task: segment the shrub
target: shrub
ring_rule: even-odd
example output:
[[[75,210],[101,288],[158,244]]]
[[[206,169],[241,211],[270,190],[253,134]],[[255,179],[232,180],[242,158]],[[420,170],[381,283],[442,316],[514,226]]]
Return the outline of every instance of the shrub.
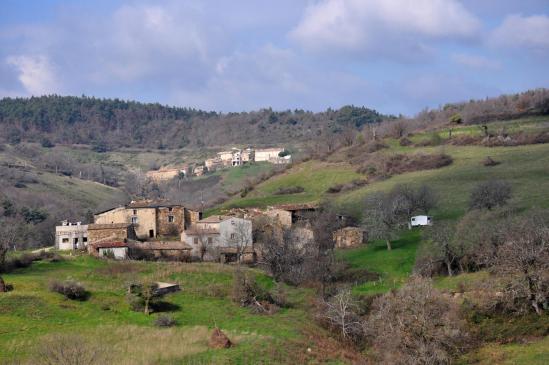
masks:
[[[299,186],[294,186],[292,187],[281,187],[276,190],[273,194],[276,195],[280,195],[295,194],[304,192],[305,190],[303,187]]]
[[[107,364],[111,362],[108,356],[109,351],[98,343],[86,341],[82,336],[75,334],[57,334],[55,335],[50,335],[40,339],[33,357],[29,363],[44,365],[68,365],[79,364],[84,365]]]
[[[488,167],[495,166],[500,164],[500,162],[494,160],[489,156],[487,156],[483,161],[482,163],[483,165]]]
[[[410,146],[414,143],[409,139],[410,138],[404,137],[399,140],[399,145],[402,146]]]
[[[89,294],[86,290],[83,285],[75,281],[71,280],[68,280],[63,282],[53,281],[50,285],[50,290],[58,293],[64,295],[67,299],[83,301],[87,299]]]
[[[45,148],[50,148],[55,147],[55,144],[48,139],[49,138],[44,137],[41,141],[41,146]]]
[[[176,325],[177,325],[177,321],[172,317],[168,315],[161,315],[155,319],[154,324],[155,326],[160,327],[172,327]]]
[[[158,300],[163,296],[157,291],[158,287],[158,284],[153,282],[139,282],[135,283],[131,283],[129,287],[127,299],[131,310],[135,311],[144,312],[145,314],[149,314],[154,311],[155,307],[158,303]]]
[[[512,193],[510,184],[505,181],[499,180],[488,180],[490,181],[483,182],[476,185],[471,192],[469,205],[470,209],[486,209],[490,210],[499,206],[504,206],[511,197]]]
[[[376,299],[371,313],[362,326],[381,363],[394,364],[447,364],[452,362],[453,357],[460,354],[466,347],[468,338],[464,322],[461,317],[458,305],[434,289],[430,280],[418,278],[412,278],[410,282],[397,291],[388,293]]]

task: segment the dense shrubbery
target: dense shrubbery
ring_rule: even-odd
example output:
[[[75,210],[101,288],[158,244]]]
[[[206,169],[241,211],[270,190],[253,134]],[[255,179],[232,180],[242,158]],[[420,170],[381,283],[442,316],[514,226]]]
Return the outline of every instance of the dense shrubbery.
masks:
[[[357,172],[365,174],[373,178],[386,178],[403,173],[431,169],[435,169],[450,165],[453,161],[451,156],[443,153],[437,154],[425,154],[420,153],[416,154],[397,154],[391,155],[377,154],[373,154],[364,159],[360,162],[360,166],[357,170]]]
[[[176,325],[177,325],[177,321],[172,317],[168,315],[160,315],[155,319],[154,324],[155,326],[160,327],[172,327]]]
[[[88,293],[83,285],[75,281],[71,280],[68,280],[63,282],[55,281],[50,283],[50,290],[58,293],[64,295],[68,299],[81,301],[85,300],[89,297],[89,293]]]
[[[276,190],[273,194],[276,195],[284,195],[301,193],[305,191],[305,190],[303,187],[299,186],[293,186],[291,187],[281,187]]]

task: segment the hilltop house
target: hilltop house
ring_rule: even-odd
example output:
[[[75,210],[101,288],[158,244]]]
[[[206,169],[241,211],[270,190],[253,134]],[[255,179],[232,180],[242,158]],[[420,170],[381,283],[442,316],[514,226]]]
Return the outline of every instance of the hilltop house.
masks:
[[[297,223],[302,222],[306,222],[311,214],[315,212],[318,208],[318,204],[281,204],[283,205],[272,206],[267,209],[264,214],[278,221],[283,227],[290,228]]]
[[[156,182],[172,180],[172,179],[181,175],[183,176],[187,176],[188,167],[184,166],[179,168],[162,168],[158,170],[152,170],[147,172],[146,175],[147,177]]]
[[[160,236],[179,236],[184,229],[200,219],[200,212],[194,211],[187,208],[182,205],[159,201],[143,200],[145,201],[133,201],[128,205],[107,210],[94,215],[94,220],[96,224],[132,224],[135,230],[136,237],[141,240],[153,238]]]
[[[88,240],[88,225],[82,225],[81,222],[72,223],[67,220],[62,221],[60,226],[56,226],[56,230],[55,235],[56,236],[55,243],[56,248],[60,250],[70,250],[83,249],[87,246]]]
[[[256,149],[254,152],[254,162],[260,162],[264,161],[269,162],[275,164],[283,164],[291,162],[291,157],[289,154],[283,157],[279,155],[286,151],[284,148],[275,148]]]
[[[250,220],[234,217],[222,216],[216,215],[201,220],[192,225],[190,228],[182,232],[181,240],[187,244],[192,248],[191,256],[205,260],[220,260],[223,262],[237,260],[240,255],[242,261],[253,261],[255,257],[254,254],[252,238],[252,223]]]

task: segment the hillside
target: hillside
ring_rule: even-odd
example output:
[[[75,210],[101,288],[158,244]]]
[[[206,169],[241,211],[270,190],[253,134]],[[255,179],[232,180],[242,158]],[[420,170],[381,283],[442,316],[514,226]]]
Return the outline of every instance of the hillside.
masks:
[[[344,128],[360,129],[364,124],[380,122],[387,117],[364,107],[347,106],[340,109],[316,113],[300,110],[274,111],[269,108],[258,111],[226,114],[184,108],[170,107],[154,104],[146,104],[116,99],[99,99],[87,97],[65,97],[53,95],[49,96],[26,98],[5,98],[0,101],[0,125],[6,126],[0,134],[1,139],[10,143],[48,141],[58,144],[78,144],[93,145],[96,150],[117,150],[123,147],[168,149],[189,148],[195,149],[223,147],[231,144],[250,145],[300,144],[311,139],[340,133]]]

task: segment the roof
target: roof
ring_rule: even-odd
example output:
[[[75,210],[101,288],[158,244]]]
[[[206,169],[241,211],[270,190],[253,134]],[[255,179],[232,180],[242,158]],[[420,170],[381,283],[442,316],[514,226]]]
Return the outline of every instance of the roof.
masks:
[[[270,207],[271,208],[290,211],[303,210],[307,210],[318,209],[319,205],[315,203],[305,203],[301,204],[283,204]]]
[[[99,211],[93,214],[97,215],[101,214],[117,209],[125,209],[124,206],[119,205],[114,207],[113,207]]]
[[[184,231],[185,235],[189,236],[206,235],[212,235],[219,234],[219,230],[215,229],[197,229],[196,227],[192,227]]]
[[[128,243],[119,241],[111,242],[113,241],[109,242],[98,242],[90,244],[92,246],[97,249],[102,248],[118,248],[129,247]]]
[[[220,247],[219,250],[220,253],[224,253],[225,254],[229,253],[234,254],[238,253],[238,251],[237,247]],[[242,253],[254,253],[255,251],[253,247],[249,247],[249,246],[243,249]]]
[[[114,223],[110,224],[89,224],[88,226],[88,230],[92,230],[111,229],[116,229],[127,228],[133,224],[130,223]]]
[[[286,150],[282,147],[273,147],[271,148],[266,148],[256,149],[255,152],[270,152],[278,151],[282,151]]]
[[[219,215],[214,215],[206,218],[204,218],[197,222],[198,223],[219,223],[232,217]]]
[[[144,200],[140,201],[133,201],[125,207],[130,209],[135,208],[152,208],[165,207],[182,206],[181,204],[173,203],[171,203],[167,201],[157,201],[147,200]]]
[[[187,244],[183,242],[177,241],[155,241],[151,242],[136,243],[132,246],[147,250],[190,250],[193,248]]]

